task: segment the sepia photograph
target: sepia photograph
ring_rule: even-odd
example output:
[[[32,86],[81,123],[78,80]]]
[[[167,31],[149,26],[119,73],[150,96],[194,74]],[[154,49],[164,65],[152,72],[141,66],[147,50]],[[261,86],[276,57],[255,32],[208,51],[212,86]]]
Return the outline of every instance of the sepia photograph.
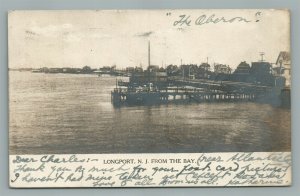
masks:
[[[140,158],[149,153],[160,155],[178,153],[211,153],[215,154],[239,152],[249,154],[227,159],[233,161],[260,160],[276,161],[272,154],[265,158],[249,158],[252,152],[264,153],[291,152],[291,62],[290,39],[290,14],[288,10],[194,10],[104,10],[50,11],[10,11],[8,18],[9,58],[9,154],[15,156],[13,163],[35,162],[33,158],[21,159],[19,155],[33,155],[96,154],[105,156],[109,154],[123,157],[127,154],[138,154]],[[51,162],[62,162],[48,155],[39,160]],[[103,160],[103,164],[132,162],[124,159],[118,161]],[[211,160],[202,154],[197,161]],[[231,185],[244,185],[244,183],[231,181]],[[268,184],[291,183],[289,182],[273,181]],[[269,185],[260,181],[253,185]],[[145,170],[135,167],[133,172]],[[15,181],[20,177],[14,171]],[[165,163],[159,159],[156,163]],[[30,182],[28,177],[23,181]],[[70,160],[76,160],[73,156]]]

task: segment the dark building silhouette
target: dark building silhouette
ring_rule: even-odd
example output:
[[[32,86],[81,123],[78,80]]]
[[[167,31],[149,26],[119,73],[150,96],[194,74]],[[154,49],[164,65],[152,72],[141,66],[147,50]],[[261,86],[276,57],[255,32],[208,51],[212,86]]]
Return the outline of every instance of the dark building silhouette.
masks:
[[[247,61],[244,61],[240,63],[236,69],[233,74],[237,74],[248,75],[250,72],[250,68],[251,68],[249,64],[247,63],[245,62]]]
[[[268,62],[252,62],[252,65],[250,71],[250,75],[252,76],[253,82],[268,85],[272,85],[274,81],[272,73],[272,67],[270,63]]]

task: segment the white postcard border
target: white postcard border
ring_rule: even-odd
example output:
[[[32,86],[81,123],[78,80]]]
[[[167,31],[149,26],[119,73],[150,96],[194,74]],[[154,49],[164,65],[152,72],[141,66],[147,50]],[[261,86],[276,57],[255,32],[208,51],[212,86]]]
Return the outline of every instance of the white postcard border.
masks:
[[[16,188],[68,187],[204,187],[227,186],[287,186],[291,185],[291,152],[239,152],[221,153],[190,153],[148,154],[59,154],[37,155],[9,155],[10,169],[10,186]]]

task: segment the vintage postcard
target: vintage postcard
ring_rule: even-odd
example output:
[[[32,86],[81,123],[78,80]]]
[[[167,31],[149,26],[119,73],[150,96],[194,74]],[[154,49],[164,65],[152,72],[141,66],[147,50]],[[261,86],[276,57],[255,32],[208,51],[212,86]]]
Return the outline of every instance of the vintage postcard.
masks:
[[[16,188],[55,187],[201,187],[232,186],[291,186],[291,62],[290,39],[290,14],[288,10],[257,9],[213,10],[112,10],[42,11],[11,11],[8,15],[9,59],[9,148],[10,186]]]

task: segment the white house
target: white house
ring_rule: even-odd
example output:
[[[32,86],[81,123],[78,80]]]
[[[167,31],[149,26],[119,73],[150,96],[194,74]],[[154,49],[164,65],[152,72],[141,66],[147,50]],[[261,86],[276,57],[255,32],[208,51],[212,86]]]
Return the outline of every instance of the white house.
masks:
[[[286,87],[290,87],[291,81],[291,62],[290,53],[286,51],[281,51],[276,61],[276,66],[272,69],[274,70],[274,74],[278,76],[282,76],[285,77],[286,80],[285,85]]]

